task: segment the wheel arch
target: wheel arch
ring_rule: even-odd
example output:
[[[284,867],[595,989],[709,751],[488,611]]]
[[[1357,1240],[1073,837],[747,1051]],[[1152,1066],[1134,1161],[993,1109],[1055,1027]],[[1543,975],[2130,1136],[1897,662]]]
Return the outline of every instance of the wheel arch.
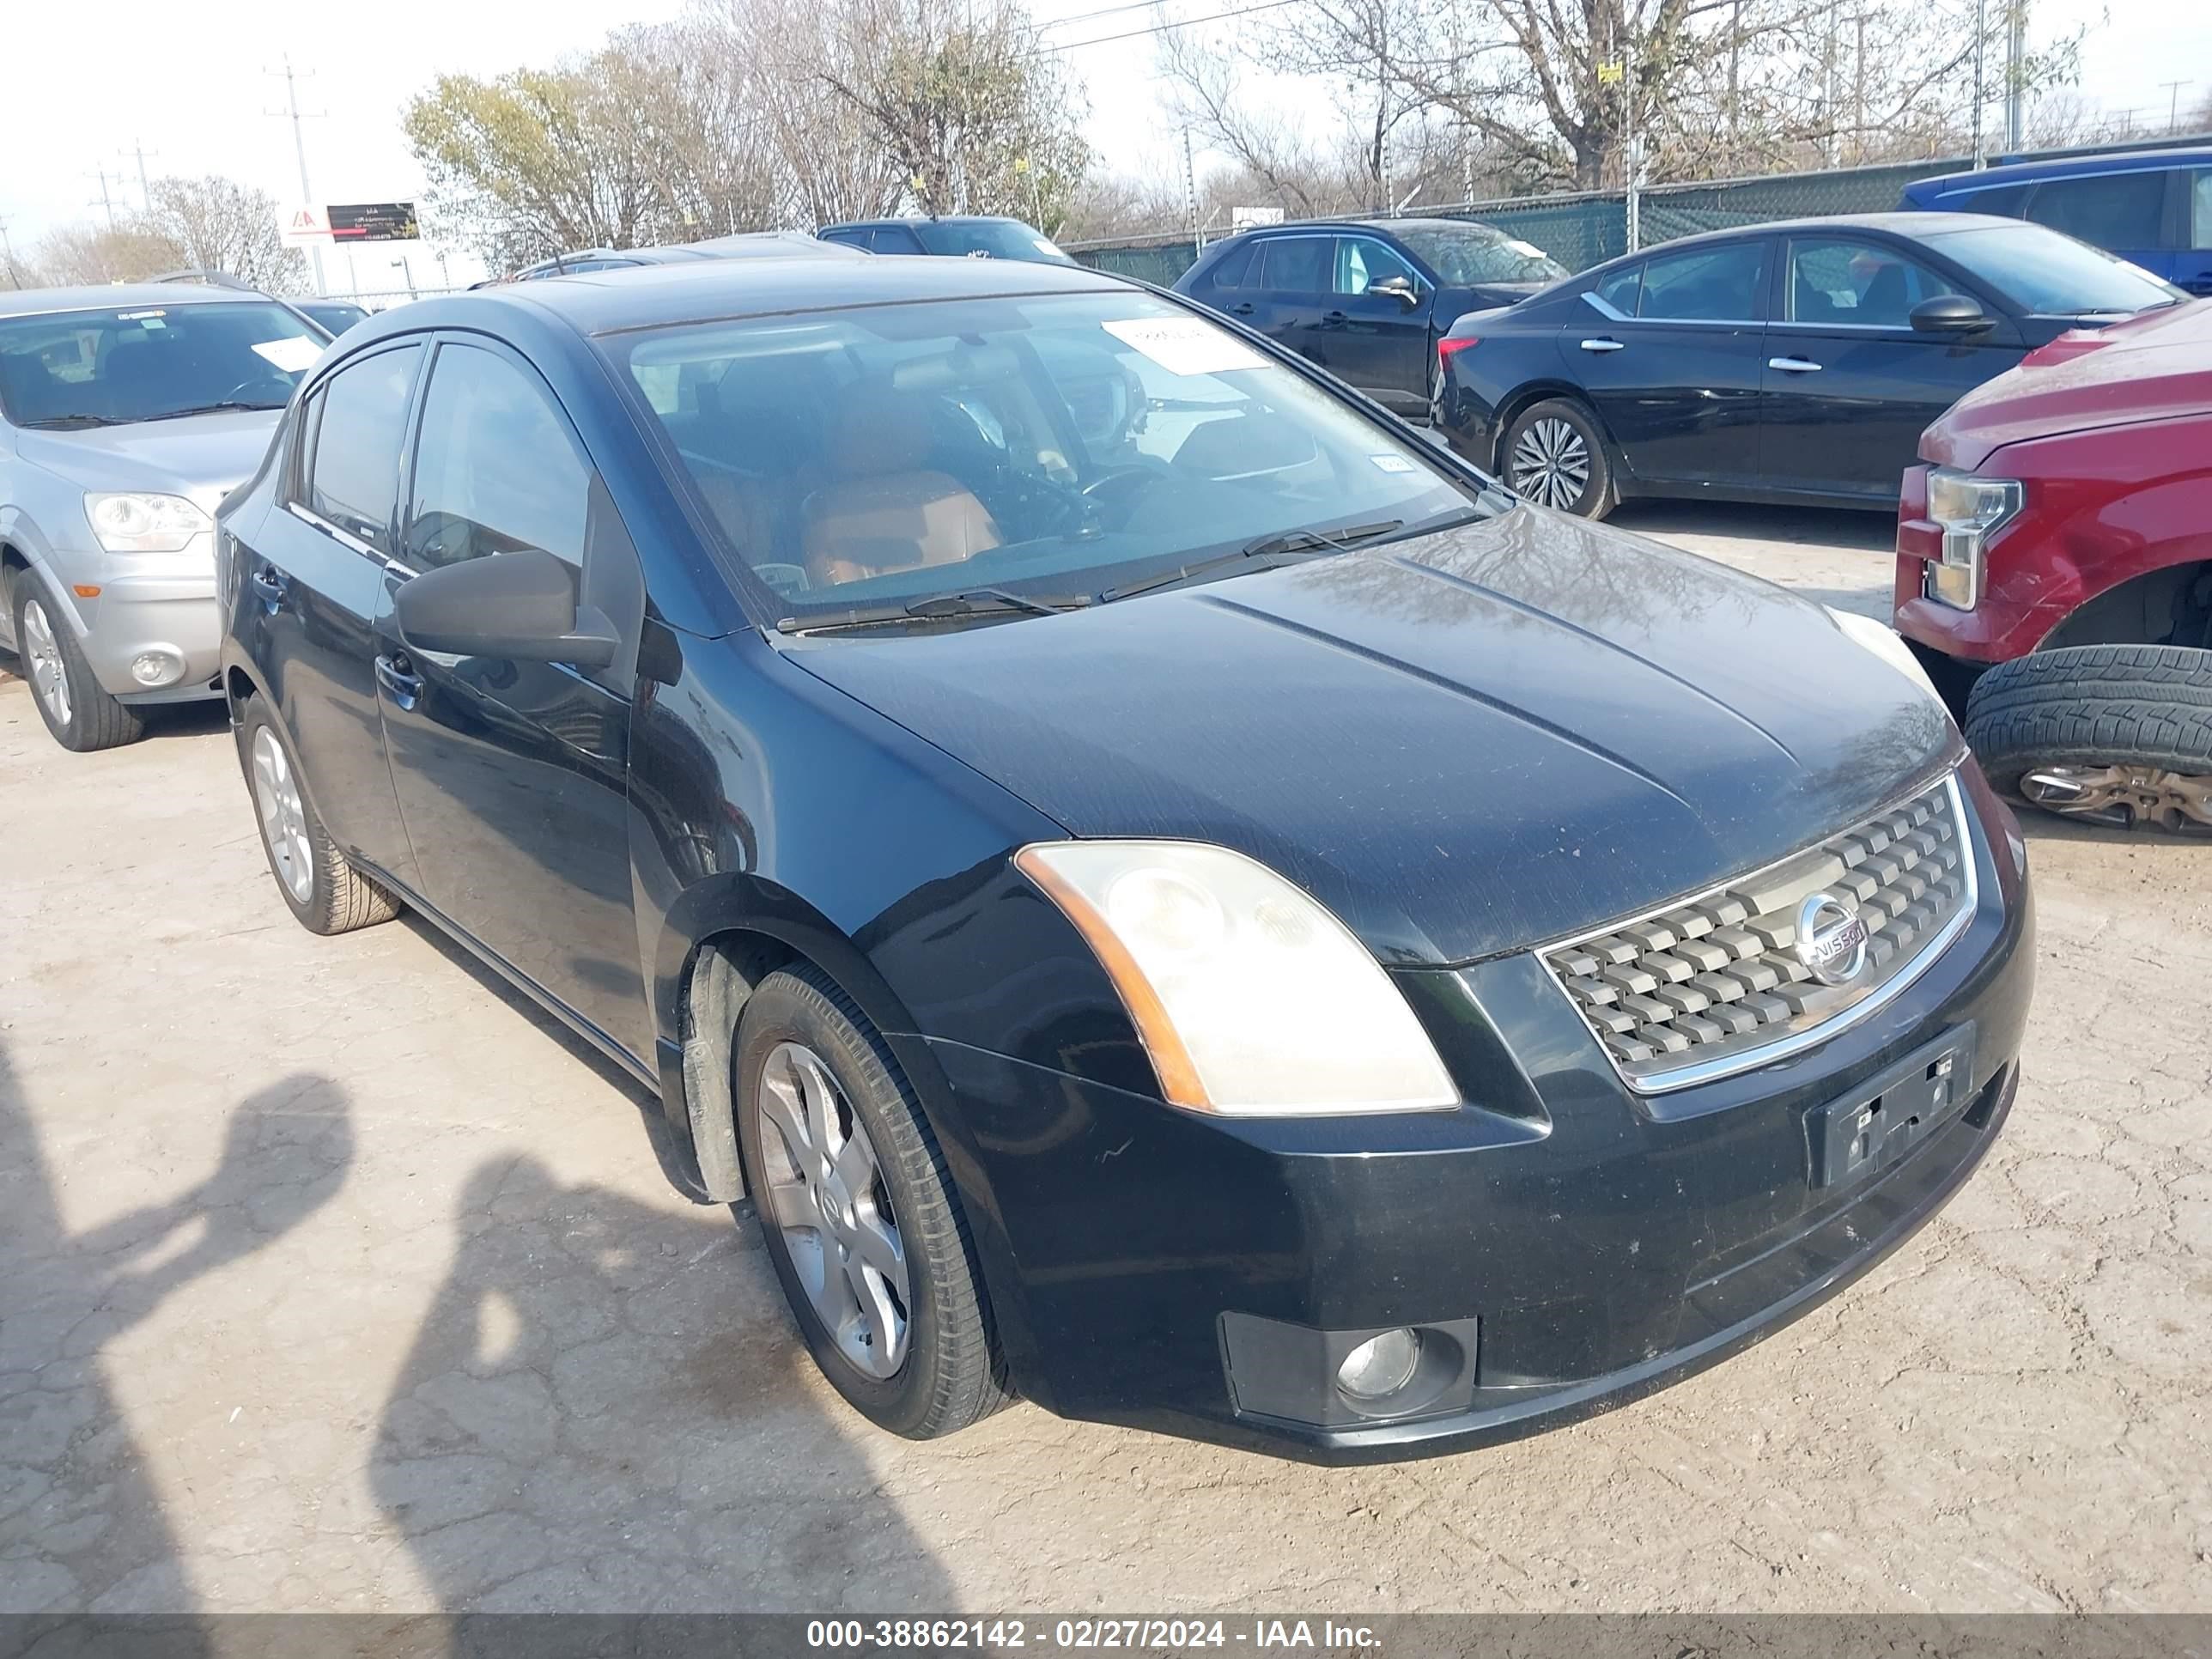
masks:
[[[1617,483],[1626,471],[1617,441],[1586,389],[1562,379],[1545,379],[1519,386],[1501,403],[1495,418],[1492,452],[1488,463],[1495,477],[1506,480],[1506,440],[1512,425],[1526,410],[1540,402],[1558,398],[1573,402],[1584,411],[1606,447],[1607,461]]]
[[[2035,652],[2094,645],[2170,645],[2200,647],[2212,647],[2212,547],[2203,546],[2205,538],[2192,538],[2191,557],[2176,559],[2128,575],[2094,592],[2069,612],[2033,647]]]

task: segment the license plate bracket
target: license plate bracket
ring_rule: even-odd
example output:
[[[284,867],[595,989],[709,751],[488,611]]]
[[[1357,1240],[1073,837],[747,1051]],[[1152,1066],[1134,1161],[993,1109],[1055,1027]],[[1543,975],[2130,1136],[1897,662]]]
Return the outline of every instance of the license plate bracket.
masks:
[[[1831,1188],[1858,1181],[1891,1166],[1965,1108],[1972,1095],[1974,1030],[1971,1024],[1954,1028],[1840,1099],[1813,1109],[1807,1117],[1814,1188]]]

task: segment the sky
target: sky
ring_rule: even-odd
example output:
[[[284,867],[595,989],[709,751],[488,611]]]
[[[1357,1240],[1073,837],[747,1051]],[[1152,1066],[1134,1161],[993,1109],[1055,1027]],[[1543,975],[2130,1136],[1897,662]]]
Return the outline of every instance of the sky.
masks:
[[[302,199],[291,123],[283,117],[285,58],[295,67],[312,199],[321,204],[415,198],[423,182],[398,131],[399,106],[441,72],[490,75],[591,47],[612,27],[674,16],[684,0],[530,0],[526,7],[473,0],[386,0],[341,7],[325,0],[228,0],[217,11],[194,15],[144,0],[112,0],[100,9],[100,51],[87,52],[84,14],[40,0],[0,0],[7,56],[15,65],[52,64],[55,72],[9,76],[6,137],[0,140],[0,225],[19,254],[58,224],[100,218],[101,171],[118,210],[139,204],[137,147],[143,146],[147,174],[224,173],[291,204]],[[2175,77],[2192,77],[2178,93],[2184,111],[2212,93],[2212,4],[2204,0],[2030,0],[2030,47],[2086,26],[2081,96],[2107,109],[2164,113]],[[1155,16],[1141,9],[1088,18],[1115,0],[1032,0],[1032,9],[1087,85],[1089,139],[1109,169],[1142,175],[1180,174],[1180,139],[1158,106],[1152,38],[1106,39],[1152,26]],[[455,256],[445,268],[419,244],[325,252],[327,287],[333,292],[404,288],[409,275],[390,263],[404,258],[418,286],[466,282],[483,273],[471,258]],[[1209,17],[1255,0],[1162,0],[1167,19]]]

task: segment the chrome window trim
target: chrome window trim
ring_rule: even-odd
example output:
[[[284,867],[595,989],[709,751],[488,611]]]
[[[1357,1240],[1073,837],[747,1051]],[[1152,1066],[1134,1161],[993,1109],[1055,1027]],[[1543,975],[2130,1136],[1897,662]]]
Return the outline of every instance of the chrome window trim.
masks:
[[[1619,322],[1627,322],[1635,320],[1601,297],[1594,289],[1583,292],[1582,299],[1608,320]]]
[[[1638,315],[1632,317],[1621,313],[1592,290],[1585,290],[1580,297],[1608,321],[1678,327],[1759,328],[1769,325],[1759,319],[1695,319]]]
[[[1928,793],[1931,784],[1925,779],[1885,805],[1767,864],[1731,876],[1691,894],[1664,900],[1607,924],[1533,947],[1539,968],[1589,1041],[1603,1054],[1624,1085],[1639,1097],[1658,1096],[1736,1075],[1796,1055],[1834,1038],[1885,1007],[1919,977],[1970,924],[1978,907],[1978,842],[1954,763],[1942,779],[1963,844],[1963,891],[1957,912],[1885,981],[1869,994],[1813,1026],[1751,1048],[1644,1075],[1630,1075],[1590,1030],[1579,1006],[1545,958],[1554,951],[1609,934],[1644,919],[1701,901],[1792,861],[1836,836],[1850,834],[1856,824],[1891,812]]]
[[[322,518],[299,501],[286,501],[286,509],[304,522],[330,536],[342,545],[363,556],[382,563],[386,562],[386,556],[357,537]]]

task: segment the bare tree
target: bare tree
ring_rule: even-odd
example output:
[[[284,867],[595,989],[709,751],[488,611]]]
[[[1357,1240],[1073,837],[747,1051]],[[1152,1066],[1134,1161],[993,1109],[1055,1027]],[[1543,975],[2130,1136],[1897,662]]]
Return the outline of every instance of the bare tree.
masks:
[[[300,291],[307,285],[307,263],[298,250],[285,246],[277,221],[278,205],[271,196],[217,174],[196,178],[167,177],[153,180],[143,227],[179,248],[185,265],[225,270],[270,292]]]
[[[185,262],[183,247],[161,232],[127,223],[111,229],[86,222],[61,226],[45,235],[36,246],[28,263],[35,282],[42,285],[104,284],[142,281]]]

